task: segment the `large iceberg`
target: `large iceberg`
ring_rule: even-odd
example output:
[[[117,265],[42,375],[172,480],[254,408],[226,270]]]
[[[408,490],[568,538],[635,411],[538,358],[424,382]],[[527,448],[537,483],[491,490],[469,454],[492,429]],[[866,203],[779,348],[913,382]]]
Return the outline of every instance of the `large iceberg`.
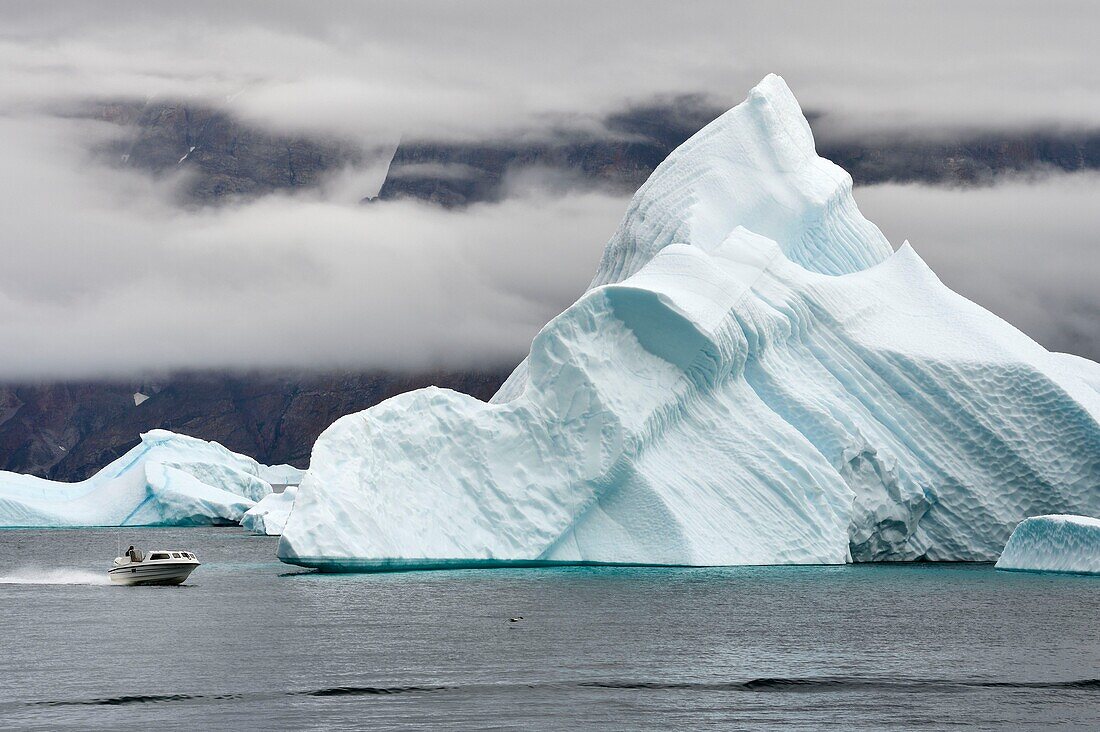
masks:
[[[1082,516],[1064,515],[1045,515],[1026,519],[1016,527],[996,564],[997,569],[1028,571],[1040,571],[1091,574],[1100,574],[1100,519]]]
[[[266,466],[217,444],[159,429],[141,435],[141,443],[85,481],[69,484],[14,473],[0,472],[0,527],[21,527],[187,525],[238,523],[249,509],[272,491],[271,482],[299,482],[301,471],[290,466]]]
[[[298,486],[288,486],[280,493],[272,493],[264,497],[245,513],[240,522],[242,527],[257,535],[280,536],[292,510],[298,489]]]
[[[278,549],[281,560],[331,571],[566,563],[717,565],[902,560],[991,560],[998,555],[1013,526],[1027,516],[1053,512],[1100,513],[1100,365],[1047,351],[1009,324],[945,287],[907,243],[896,252],[853,203],[850,176],[816,154],[809,127],[786,83],[770,75],[749,96],[670,155],[635,196],[586,294],[538,333],[528,358],[489,403],[435,387],[404,394],[336,422],[320,436]]]

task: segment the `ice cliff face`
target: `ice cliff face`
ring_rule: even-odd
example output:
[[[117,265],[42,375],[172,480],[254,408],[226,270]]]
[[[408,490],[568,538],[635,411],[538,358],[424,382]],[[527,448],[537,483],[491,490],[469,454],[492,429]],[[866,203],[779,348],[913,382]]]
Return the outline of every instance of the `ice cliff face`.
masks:
[[[87,480],[79,483],[61,483],[13,473],[0,472],[0,526],[13,527],[184,525],[237,523],[249,508],[271,492],[271,482],[297,482],[302,472],[289,466],[264,466],[249,458],[232,452],[217,444],[161,430],[154,430],[142,435],[140,444]]]
[[[420,389],[339,420],[320,437],[278,549],[283,561],[334,570],[582,562],[712,565],[927,559],[993,559],[1021,518],[1056,511],[1100,513],[1100,397],[1096,363],[1049,353],[1002,320],[944,287],[907,244],[894,254],[880,232],[857,212],[847,174],[816,155],[808,125],[783,80],[771,75],[737,106],[674,152],[637,193],[586,294],[539,333],[528,358],[489,404],[446,390]]]
[[[1063,572],[1100,575],[1100,519],[1081,516],[1064,515],[1035,516],[1022,522],[1016,527],[996,565],[998,569],[1029,571]]]

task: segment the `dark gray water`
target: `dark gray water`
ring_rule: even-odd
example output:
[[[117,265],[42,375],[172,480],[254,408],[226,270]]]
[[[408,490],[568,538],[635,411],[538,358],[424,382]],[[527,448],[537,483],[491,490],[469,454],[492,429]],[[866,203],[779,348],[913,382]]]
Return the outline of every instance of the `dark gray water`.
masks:
[[[0,531],[0,727],[36,729],[295,729],[429,728],[793,729],[1100,728],[1100,580],[1084,577],[995,572],[989,564],[710,569],[594,568],[459,571],[364,575],[318,575],[299,572],[274,560],[275,541],[231,529],[131,529],[122,541],[194,550],[204,564],[184,587],[115,588],[104,575],[117,546],[115,530]]]

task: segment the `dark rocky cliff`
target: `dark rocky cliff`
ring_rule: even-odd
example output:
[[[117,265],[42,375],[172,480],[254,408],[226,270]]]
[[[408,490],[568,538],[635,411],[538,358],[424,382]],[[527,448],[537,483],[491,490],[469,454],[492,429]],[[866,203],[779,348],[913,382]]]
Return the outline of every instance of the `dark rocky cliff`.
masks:
[[[0,386],[0,458],[3,469],[67,481],[83,480],[138,443],[139,433],[158,427],[217,442],[267,464],[289,463],[306,468],[312,446],[318,435],[337,418],[366,408],[397,394],[430,385],[450,388],[487,400],[509,374],[510,367],[496,372],[439,372],[412,374],[368,373],[294,374],[183,374],[167,378],[157,384],[106,382],[73,382]],[[134,392],[144,393],[150,398],[135,406]]]
[[[329,173],[360,161],[363,153],[358,147],[347,142],[272,134],[241,123],[224,112],[194,105],[167,103],[146,104],[114,103],[93,106],[90,116],[119,124],[124,134],[98,152],[113,163],[158,175],[184,171],[190,174],[185,190],[185,202],[200,205],[257,197],[275,192],[315,186]]]
[[[451,208],[502,199],[507,193],[508,175],[533,169],[559,173],[559,185],[609,188],[626,194],[635,191],[667,154],[723,111],[700,97],[685,96],[630,108],[602,119],[602,134],[565,130],[533,140],[507,139],[470,143],[411,140],[399,145],[378,199],[412,198]],[[365,152],[351,142],[276,135],[244,125],[226,113],[192,105],[164,103],[142,105],[119,103],[93,106],[91,116],[119,123],[124,134],[104,152],[119,164],[161,175],[183,169],[191,174],[186,190],[187,203],[205,205],[319,185],[325,176],[363,160]],[[826,116],[809,113],[820,154],[850,171],[857,185],[891,182],[911,182],[956,186],[988,185],[999,175],[1100,169],[1100,131],[977,130],[929,135],[873,133],[858,137],[831,134]]]

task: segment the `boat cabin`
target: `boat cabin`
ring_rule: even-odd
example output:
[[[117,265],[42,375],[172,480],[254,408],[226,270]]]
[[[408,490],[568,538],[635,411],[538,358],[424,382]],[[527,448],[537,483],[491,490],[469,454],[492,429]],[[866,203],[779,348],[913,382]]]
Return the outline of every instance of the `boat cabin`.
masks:
[[[150,553],[148,557],[150,561],[179,559],[188,560],[196,560],[195,555],[189,552],[181,551],[169,551],[159,550]]]
[[[141,551],[135,548],[134,553],[136,557],[132,558],[126,555],[121,559],[126,559],[132,562],[163,561],[197,561],[196,556],[191,552],[176,550],[153,550],[147,553]]]

